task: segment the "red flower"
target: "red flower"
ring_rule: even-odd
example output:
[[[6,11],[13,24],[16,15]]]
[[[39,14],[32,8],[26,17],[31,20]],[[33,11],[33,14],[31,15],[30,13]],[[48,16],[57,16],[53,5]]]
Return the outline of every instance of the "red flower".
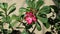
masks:
[[[34,14],[31,12],[26,12],[25,19],[26,20],[28,24],[32,24],[32,22],[36,22],[36,18]]]

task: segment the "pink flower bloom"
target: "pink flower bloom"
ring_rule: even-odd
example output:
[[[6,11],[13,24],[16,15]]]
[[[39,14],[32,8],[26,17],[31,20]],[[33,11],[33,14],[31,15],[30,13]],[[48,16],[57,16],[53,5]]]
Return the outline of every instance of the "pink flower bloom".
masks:
[[[26,17],[26,20],[28,24],[31,24],[32,22],[32,18],[28,17]]]
[[[26,12],[25,20],[26,20],[28,24],[32,24],[32,22],[36,22],[37,19],[36,19],[35,15],[31,12]]]
[[[32,19],[35,23],[36,21],[36,17],[32,17]]]

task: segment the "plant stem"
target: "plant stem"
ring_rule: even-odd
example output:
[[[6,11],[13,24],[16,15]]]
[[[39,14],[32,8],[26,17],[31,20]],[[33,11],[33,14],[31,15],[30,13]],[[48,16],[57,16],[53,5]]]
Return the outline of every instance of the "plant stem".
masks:
[[[23,23],[20,22],[18,26],[18,27]]]
[[[21,23],[17,26],[19,26],[24,22],[20,21],[18,21]]]
[[[5,12],[6,18],[6,22],[7,20],[7,9]]]
[[[2,24],[2,29],[1,29],[3,33],[3,22]]]
[[[34,28],[32,31],[32,34],[35,30],[36,28],[36,24]]]

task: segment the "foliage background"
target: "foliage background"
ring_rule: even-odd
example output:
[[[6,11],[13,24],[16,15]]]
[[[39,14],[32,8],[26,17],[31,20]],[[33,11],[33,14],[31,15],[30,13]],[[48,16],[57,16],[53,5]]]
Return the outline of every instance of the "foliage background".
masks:
[[[25,2],[25,0],[0,0],[0,2],[3,2],[1,3],[5,2],[9,4],[10,5],[14,3],[16,3],[16,8],[15,12],[13,12],[10,16],[13,14],[19,15],[18,14],[18,9],[21,7],[26,7],[27,6]],[[40,31],[35,30],[35,33],[38,34],[40,33],[43,34],[47,31],[49,31],[49,29],[46,29],[41,22],[40,23],[42,26],[42,30]],[[44,0],[46,6],[47,4],[49,6],[50,5],[54,5],[54,2],[51,0]],[[4,28],[7,29],[8,29],[8,25],[7,27],[8,24],[4,24]],[[47,15],[49,16],[48,17],[52,15],[52,13],[51,13]],[[23,29],[18,29],[20,30],[22,31]],[[15,28],[13,29],[19,30]],[[17,23],[16,25],[18,25]],[[32,30],[31,28],[30,30]],[[0,10],[1,10],[1,9],[0,8]],[[22,25],[21,24],[21,26],[22,26]],[[15,25],[15,27],[16,27],[16,26]]]

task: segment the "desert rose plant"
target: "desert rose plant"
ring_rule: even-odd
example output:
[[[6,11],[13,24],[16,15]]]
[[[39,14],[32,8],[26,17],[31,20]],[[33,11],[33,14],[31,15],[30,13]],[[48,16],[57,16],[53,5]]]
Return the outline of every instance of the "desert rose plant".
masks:
[[[0,25],[1,26],[0,29],[1,29],[1,33],[3,33],[3,34],[35,34],[34,30],[35,31],[36,28],[38,31],[41,31],[42,30],[41,25],[39,21],[41,21],[41,22],[48,29],[50,26],[53,26],[53,27],[51,27],[51,33],[50,32],[48,32],[45,34],[50,33],[51,34],[53,31],[52,29],[56,28],[56,29],[59,29],[56,24],[57,24],[57,22],[59,22],[60,20],[58,19],[59,17],[57,18],[57,17],[55,19],[52,19],[51,17],[54,17],[54,13],[57,11],[53,12],[53,11],[51,11],[51,8],[53,9],[56,8],[56,10],[58,9],[56,7],[53,7],[53,6],[47,6],[47,5],[43,6],[44,5],[44,1],[43,0],[38,0],[37,2],[36,0],[26,0],[27,7],[26,8],[25,7],[21,7],[19,8],[19,12],[18,13],[19,13],[19,15],[15,15],[15,14],[13,14],[11,15],[11,13],[13,13],[16,10],[15,3],[10,6],[8,6],[8,3],[0,3],[0,7],[2,10],[0,10],[0,17],[2,17],[2,18],[0,18]],[[6,29],[4,28],[4,24],[8,24],[9,26],[8,26],[8,29]],[[47,17],[47,14],[50,14],[51,12],[53,13],[53,15],[49,17]],[[23,29],[23,31],[21,33],[20,30],[14,30],[14,28],[16,28],[16,29]],[[17,27],[13,27],[16,26],[17,23],[19,23]],[[12,29],[12,31],[10,31],[9,29]],[[32,31],[29,30],[32,28]],[[24,26],[23,28],[22,26]],[[21,25],[23,25],[21,26]],[[11,16],[10,15],[11,15]]]
[[[44,1],[42,0],[37,0],[39,1],[33,0],[26,0],[27,7],[26,8],[22,7],[19,9],[19,14],[20,16],[18,17],[22,19],[18,21],[22,23],[20,24],[23,24],[25,27],[22,33],[20,34],[34,34],[35,29],[38,29],[36,30],[41,31],[41,24],[38,22],[41,21],[42,22],[44,26],[48,29],[50,26],[50,24],[48,22],[47,13],[48,15],[51,11],[51,7],[49,6],[45,6],[41,7],[44,3]],[[28,30],[32,28],[33,30],[32,31]],[[34,27],[32,26],[35,25]],[[24,23],[24,21],[25,21],[25,22]],[[18,26],[18,28],[19,28],[19,27]]]

